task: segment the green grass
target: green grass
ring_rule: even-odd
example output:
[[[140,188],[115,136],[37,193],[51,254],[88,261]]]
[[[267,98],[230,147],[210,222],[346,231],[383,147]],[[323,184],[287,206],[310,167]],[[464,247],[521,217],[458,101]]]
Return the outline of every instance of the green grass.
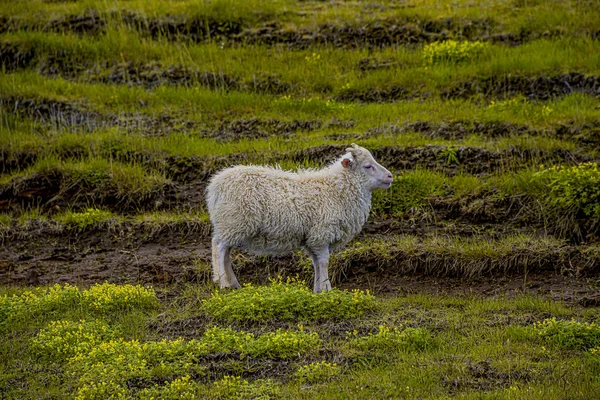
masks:
[[[210,222],[201,197],[207,178],[217,170],[234,163],[266,163],[288,169],[321,167],[353,141],[370,149],[396,176],[391,190],[374,192],[370,231],[331,257],[330,276],[335,281],[357,282],[363,290],[416,274],[459,277],[474,284],[510,274],[522,277],[523,292],[529,289],[529,273],[560,273],[574,278],[596,273],[598,262],[600,100],[595,91],[600,73],[600,11],[594,2],[521,0],[501,1],[434,0],[337,2],[276,0],[152,1],[0,1],[0,238],[8,256],[0,266],[12,280],[14,264],[46,243],[67,243],[102,262],[93,239],[136,244],[128,250],[135,259],[138,243],[171,247],[160,258],[187,268],[178,248],[193,249],[194,279],[156,288],[117,285],[20,287],[0,284],[0,398],[207,398],[211,399],[268,398],[594,399],[600,391],[599,309],[523,295],[487,297],[418,294],[386,297],[341,290],[315,296],[301,279],[312,279],[311,261],[299,253],[284,261],[234,255],[235,268],[256,282],[237,291],[216,290],[210,281]],[[246,43],[249,33],[270,29],[273,35],[302,36],[307,43]],[[267,286],[256,285],[259,265],[271,276],[281,265],[290,267],[286,276],[300,274],[293,282],[273,281]],[[151,32],[152,26],[170,21],[198,31],[185,35]],[[379,40],[394,24],[417,37],[388,44]],[[356,33],[338,35],[339,43],[314,44],[308,36],[338,29]],[[82,14],[103,23],[80,33],[73,24],[56,25]],[[377,44],[353,43],[363,29]],[[35,273],[37,256],[23,262]],[[555,79],[559,74],[571,74],[574,79]],[[574,82],[582,74],[588,86]],[[67,265],[53,260],[55,270]]]
[[[376,308],[367,314],[335,323],[323,320],[281,330],[279,318],[250,326],[255,333],[224,326],[202,314],[194,297],[184,294],[162,301],[159,310],[153,291],[132,286],[99,285],[84,291],[68,286],[56,286],[47,291],[2,290],[1,317],[11,323],[2,325],[0,380],[8,397],[57,393],[83,398],[105,397],[110,393],[122,393],[127,398],[142,398],[150,393],[166,398],[181,398],[182,394],[220,398],[261,395],[266,398],[340,398],[346,396],[421,398],[446,398],[451,395],[463,398],[562,398],[571,390],[580,398],[592,398],[600,386],[597,376],[598,311],[532,297],[500,298],[491,299],[422,295],[376,298]],[[179,320],[191,339],[161,340],[157,330]],[[196,287],[187,292],[209,297],[207,288]],[[186,328],[186,322],[199,317],[202,325]],[[268,381],[253,377],[257,371],[270,376]],[[213,355],[220,357],[218,370],[210,360]],[[23,303],[35,306],[24,313]]]

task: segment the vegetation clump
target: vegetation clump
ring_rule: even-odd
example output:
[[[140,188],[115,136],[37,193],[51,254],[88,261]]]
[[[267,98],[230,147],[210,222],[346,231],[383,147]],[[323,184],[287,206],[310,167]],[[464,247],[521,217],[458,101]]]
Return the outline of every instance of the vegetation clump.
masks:
[[[600,216],[600,169],[597,163],[590,162],[572,166],[554,166],[543,169],[536,174],[536,178],[542,181],[549,190],[544,196],[550,204],[562,210],[566,210],[573,209],[580,210],[587,216]]]
[[[397,327],[391,328],[382,324],[378,329],[378,333],[371,333],[365,336],[358,336],[357,332],[351,332],[349,335],[351,339],[351,345],[362,351],[369,352],[381,352],[385,353],[398,351],[399,349],[421,351],[433,345],[433,338],[431,334],[427,329],[421,328],[407,328]]]
[[[71,226],[81,229],[103,222],[115,217],[115,215],[109,211],[95,208],[89,208],[82,212],[76,212],[70,211],[56,217],[57,220]]]
[[[266,321],[276,319],[286,321],[311,321],[323,319],[331,319],[335,320],[358,317],[374,306],[374,297],[367,291],[356,290],[349,292],[336,289],[315,295],[304,282],[292,279],[285,281],[279,279],[272,280],[269,286],[255,286],[248,284],[240,289],[231,292],[215,291],[209,299],[202,301],[207,312],[218,319],[236,321]]]
[[[69,284],[61,285],[57,284],[45,290],[27,290],[18,295],[0,297],[0,328],[7,327],[12,323],[26,321],[37,317],[50,318],[61,316],[66,312],[76,310],[80,312],[88,311],[97,314],[109,314],[133,309],[148,310],[156,309],[159,305],[153,287],[146,288],[139,285],[119,285],[104,283],[93,285],[88,289],[82,290]]]
[[[458,63],[470,60],[482,54],[489,46],[487,43],[478,41],[473,42],[463,41],[448,40],[441,42],[437,41],[425,45],[423,49],[423,57],[426,64],[431,65],[441,62]]]
[[[299,382],[311,384],[327,382],[331,380],[341,372],[341,367],[336,363],[331,363],[324,361],[322,361],[302,366],[294,373]]]
[[[534,324],[533,328],[536,333],[548,343],[556,345],[563,348],[578,350],[588,350],[600,346],[600,325],[596,323],[579,322],[574,320],[558,320],[555,318],[550,318]]]

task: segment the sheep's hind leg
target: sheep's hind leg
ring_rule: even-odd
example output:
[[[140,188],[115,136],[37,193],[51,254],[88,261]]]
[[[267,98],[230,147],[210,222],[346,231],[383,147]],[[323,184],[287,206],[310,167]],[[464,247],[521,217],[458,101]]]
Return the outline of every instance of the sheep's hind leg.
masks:
[[[311,250],[311,253],[315,270],[314,292],[319,293],[323,291],[327,291],[331,290],[331,284],[328,275],[328,265],[330,252],[328,247],[324,247],[319,249]]]
[[[217,242],[217,246],[219,270],[219,282],[221,288],[239,288],[241,287],[232,269],[231,264],[231,260],[230,255],[231,247],[226,243],[221,242]]]

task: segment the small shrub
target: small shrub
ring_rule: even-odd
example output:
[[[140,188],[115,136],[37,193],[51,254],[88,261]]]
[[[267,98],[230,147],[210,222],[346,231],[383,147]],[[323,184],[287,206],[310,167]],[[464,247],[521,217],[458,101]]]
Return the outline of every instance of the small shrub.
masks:
[[[535,178],[542,180],[550,191],[546,194],[546,198],[549,203],[561,209],[577,208],[582,210],[585,215],[590,216],[600,216],[600,170],[597,163],[585,163],[575,166],[555,166],[539,171],[535,176]]]
[[[535,323],[533,326],[534,331],[547,342],[567,349],[582,350],[586,350],[600,346],[600,325],[596,323],[590,323],[562,320],[556,320],[556,318],[551,318],[543,321]]]
[[[57,284],[46,290],[25,291],[18,295],[0,297],[0,329],[9,327],[12,323],[25,321],[32,318],[39,316],[51,317],[55,315],[60,314],[67,310],[77,308],[80,304],[82,295],[78,288],[67,284],[63,286]]]
[[[115,216],[109,211],[100,210],[95,208],[89,208],[82,212],[74,212],[70,211],[65,213],[61,215],[56,218],[57,220],[66,224],[69,226],[74,227],[81,229],[109,220]]]
[[[74,399],[77,400],[86,400],[123,399],[129,399],[127,388],[113,381],[109,380],[108,381],[92,382],[84,385],[77,390]]]
[[[83,311],[87,309],[99,313],[109,313],[135,309],[148,310],[157,308],[159,304],[153,289],[135,285],[118,285],[105,283],[95,285],[81,292],[77,287],[66,284],[61,286],[57,284],[46,290],[25,291],[18,295],[0,297],[0,329],[8,327],[10,322],[25,321],[39,316],[50,317],[60,315],[64,318],[63,314],[70,310],[79,310]]]
[[[250,383],[246,380],[240,377],[230,376],[225,376],[220,380],[213,383],[214,390],[210,393],[215,397],[221,399],[256,399],[267,400],[273,398],[278,398],[280,395],[280,389],[272,380],[257,380]]]
[[[290,321],[308,321],[322,319],[342,319],[360,316],[374,305],[374,297],[367,292],[358,291],[348,292],[336,289],[315,295],[304,282],[288,279],[285,283],[280,280],[272,280],[270,286],[253,286],[249,284],[238,290],[231,292],[215,291],[209,299],[203,301],[204,307],[208,313],[219,319],[243,321],[243,320],[264,321],[276,319]]]
[[[398,349],[417,350],[423,350],[432,345],[432,335],[428,330],[421,328],[408,328],[404,329],[398,328],[390,328],[386,326],[379,326],[379,331],[374,334],[370,334],[366,336],[357,337],[355,332],[351,333],[350,337],[355,336],[351,340],[351,344],[355,347],[363,351],[370,352],[393,352]]]
[[[340,373],[341,369],[336,363],[330,363],[323,361],[314,363],[300,367],[295,373],[295,375],[299,382],[312,384],[325,382],[329,381]]]
[[[192,400],[200,398],[199,394],[201,387],[198,383],[191,381],[190,376],[187,375],[176,379],[161,386],[156,385],[151,388],[147,388],[140,391],[136,396],[140,399],[153,399],[172,400],[187,399]]]
[[[466,41],[460,42],[452,40],[448,40],[443,42],[433,42],[424,46],[423,51],[423,57],[426,65],[432,65],[440,62],[459,63],[471,60],[482,54],[489,46],[487,43],[478,41],[474,42],[468,42]]]
[[[116,334],[109,326],[102,322],[98,321],[83,321],[76,322],[64,320],[51,321],[48,326],[40,331],[38,335],[32,340],[30,350],[35,354],[45,359],[56,361],[66,360],[79,354],[85,354],[101,343],[109,340],[116,339]]]
[[[278,329],[276,332],[271,332],[260,336],[256,339],[248,344],[247,351],[251,356],[273,359],[280,359],[289,358],[305,354],[312,350],[317,350],[321,343],[319,336],[316,332],[310,333],[305,333],[302,329],[297,332]]]
[[[149,310],[157,308],[159,304],[153,287],[146,288],[139,285],[119,285],[107,283],[93,285],[83,292],[83,301],[91,310],[102,313],[113,312],[136,309]]]
[[[209,329],[204,333],[201,344],[205,351],[211,353],[219,353],[244,352],[250,342],[254,340],[254,334],[234,330],[230,328],[213,327]]]

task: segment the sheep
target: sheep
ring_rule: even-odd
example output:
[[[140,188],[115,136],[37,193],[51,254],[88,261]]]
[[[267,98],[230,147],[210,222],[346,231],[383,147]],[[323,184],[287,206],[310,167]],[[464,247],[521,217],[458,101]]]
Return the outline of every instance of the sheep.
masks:
[[[311,257],[315,274],[313,289],[315,293],[331,290],[328,272],[328,264],[330,253],[342,248],[360,231],[367,220],[371,207],[372,190],[390,188],[393,180],[393,175],[376,161],[367,149],[352,144],[346,153],[329,166],[319,170],[301,170],[296,173],[266,166],[233,166],[216,173],[210,180],[206,190],[206,203],[213,228],[212,253],[213,281],[223,288],[240,288],[239,283],[231,267],[230,252],[232,248],[241,248],[258,255],[280,255],[303,248]]]

